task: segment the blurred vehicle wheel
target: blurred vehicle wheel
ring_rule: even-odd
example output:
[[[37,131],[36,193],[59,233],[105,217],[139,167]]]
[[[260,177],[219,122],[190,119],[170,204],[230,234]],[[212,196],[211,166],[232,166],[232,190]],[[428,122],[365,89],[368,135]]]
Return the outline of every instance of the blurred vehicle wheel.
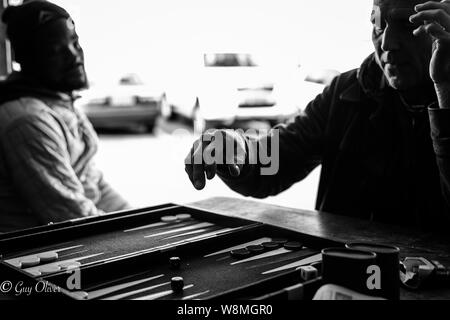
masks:
[[[155,121],[151,121],[153,122],[149,122],[144,125],[146,130],[146,132],[151,133],[153,133],[155,128],[155,123],[156,125]]]

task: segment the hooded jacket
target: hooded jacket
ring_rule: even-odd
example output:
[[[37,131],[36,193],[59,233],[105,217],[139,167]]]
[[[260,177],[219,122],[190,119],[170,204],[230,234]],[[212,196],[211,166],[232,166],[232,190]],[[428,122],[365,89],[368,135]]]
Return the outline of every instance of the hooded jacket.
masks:
[[[279,131],[279,169],[276,175],[266,176],[260,174],[261,165],[247,166],[240,178],[232,178],[227,175],[219,174],[226,184],[234,190],[246,196],[261,198],[278,194],[304,178],[318,165],[322,165],[320,181],[316,204],[317,210],[396,224],[428,228],[443,228],[448,231],[450,219],[450,109],[439,109],[432,86],[423,89],[423,94],[434,104],[420,108],[413,108],[405,104],[398,92],[387,85],[384,76],[373,55],[364,61],[360,68],[340,75],[300,114],[288,123],[274,128],[268,135],[269,141],[274,135],[274,129]],[[249,155],[258,153],[255,147],[266,148],[260,144],[265,139],[259,138],[256,144],[249,143],[252,138],[245,136]]]
[[[115,193],[104,180],[101,173],[94,165],[93,158],[97,150],[97,136],[85,115],[73,107],[73,98],[69,95],[44,89],[17,73],[11,75],[6,81],[0,82],[0,232],[11,231],[56,222],[99,214],[102,211],[116,211],[127,207],[126,202]]]

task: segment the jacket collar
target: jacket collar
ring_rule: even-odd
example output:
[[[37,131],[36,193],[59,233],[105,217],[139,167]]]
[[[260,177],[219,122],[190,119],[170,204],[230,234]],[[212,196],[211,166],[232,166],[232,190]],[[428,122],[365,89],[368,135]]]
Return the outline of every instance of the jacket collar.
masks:
[[[374,54],[371,54],[362,64],[357,71],[357,81],[353,81],[339,96],[340,100],[350,102],[357,102],[355,103],[366,101],[370,99],[382,104],[386,96],[394,96],[403,101],[400,93],[390,87],[382,71],[376,61]],[[428,85],[422,88],[423,94],[430,98],[430,103],[436,101],[434,86]],[[404,102],[403,103],[406,109],[410,111],[414,111],[414,107],[413,109]]]
[[[72,107],[74,99],[74,95],[47,89],[43,87],[35,81],[25,76],[19,72],[14,72],[4,81],[0,82],[0,103],[18,99],[24,97],[31,97],[40,99],[51,105],[56,103],[68,107]]]
[[[376,61],[374,54],[370,54],[363,62],[358,70],[357,69],[356,80],[349,87],[345,88],[340,96],[340,100],[351,102],[361,102],[370,98],[377,100],[381,98],[386,91],[387,87],[385,78]]]

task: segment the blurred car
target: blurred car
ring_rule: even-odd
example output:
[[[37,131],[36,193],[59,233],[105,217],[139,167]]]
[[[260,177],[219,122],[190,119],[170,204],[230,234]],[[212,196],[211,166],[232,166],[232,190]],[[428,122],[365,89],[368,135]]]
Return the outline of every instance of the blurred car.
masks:
[[[124,128],[135,127],[144,128],[151,133],[155,126],[156,121],[160,116],[163,109],[167,109],[167,103],[166,94],[161,90],[156,89],[144,84],[138,76],[134,74],[130,74],[121,78],[117,84],[108,85],[104,84],[100,86],[96,85],[92,85],[90,89],[83,93],[82,97],[78,105],[85,113],[95,128]]]
[[[264,64],[264,60],[254,55],[234,53],[215,53],[211,54],[204,54],[202,67],[197,72],[195,84],[191,83],[182,89],[182,93],[177,95],[177,99],[173,99],[173,95],[169,94],[168,98],[172,107],[172,112],[193,119],[195,131],[202,132],[210,128],[236,127],[247,128],[265,122],[270,126],[285,121],[294,115],[318,94],[322,92],[325,84],[320,81],[305,81],[307,75],[302,75],[297,66],[281,67],[277,64]]]
[[[331,84],[332,80],[337,76],[340,75],[340,72],[334,69],[315,69],[310,71],[309,71],[306,76],[305,81],[327,85]]]

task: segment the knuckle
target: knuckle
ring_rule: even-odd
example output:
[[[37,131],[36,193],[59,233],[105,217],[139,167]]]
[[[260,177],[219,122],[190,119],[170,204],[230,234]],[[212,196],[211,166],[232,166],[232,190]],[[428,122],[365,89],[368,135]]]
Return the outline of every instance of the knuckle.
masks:
[[[415,14],[415,16],[419,18],[423,18],[425,16],[429,14],[429,13],[425,11],[421,11]]]
[[[444,19],[448,18],[448,14],[442,9],[438,9],[436,13],[435,12],[435,17],[439,19],[446,20]]]

